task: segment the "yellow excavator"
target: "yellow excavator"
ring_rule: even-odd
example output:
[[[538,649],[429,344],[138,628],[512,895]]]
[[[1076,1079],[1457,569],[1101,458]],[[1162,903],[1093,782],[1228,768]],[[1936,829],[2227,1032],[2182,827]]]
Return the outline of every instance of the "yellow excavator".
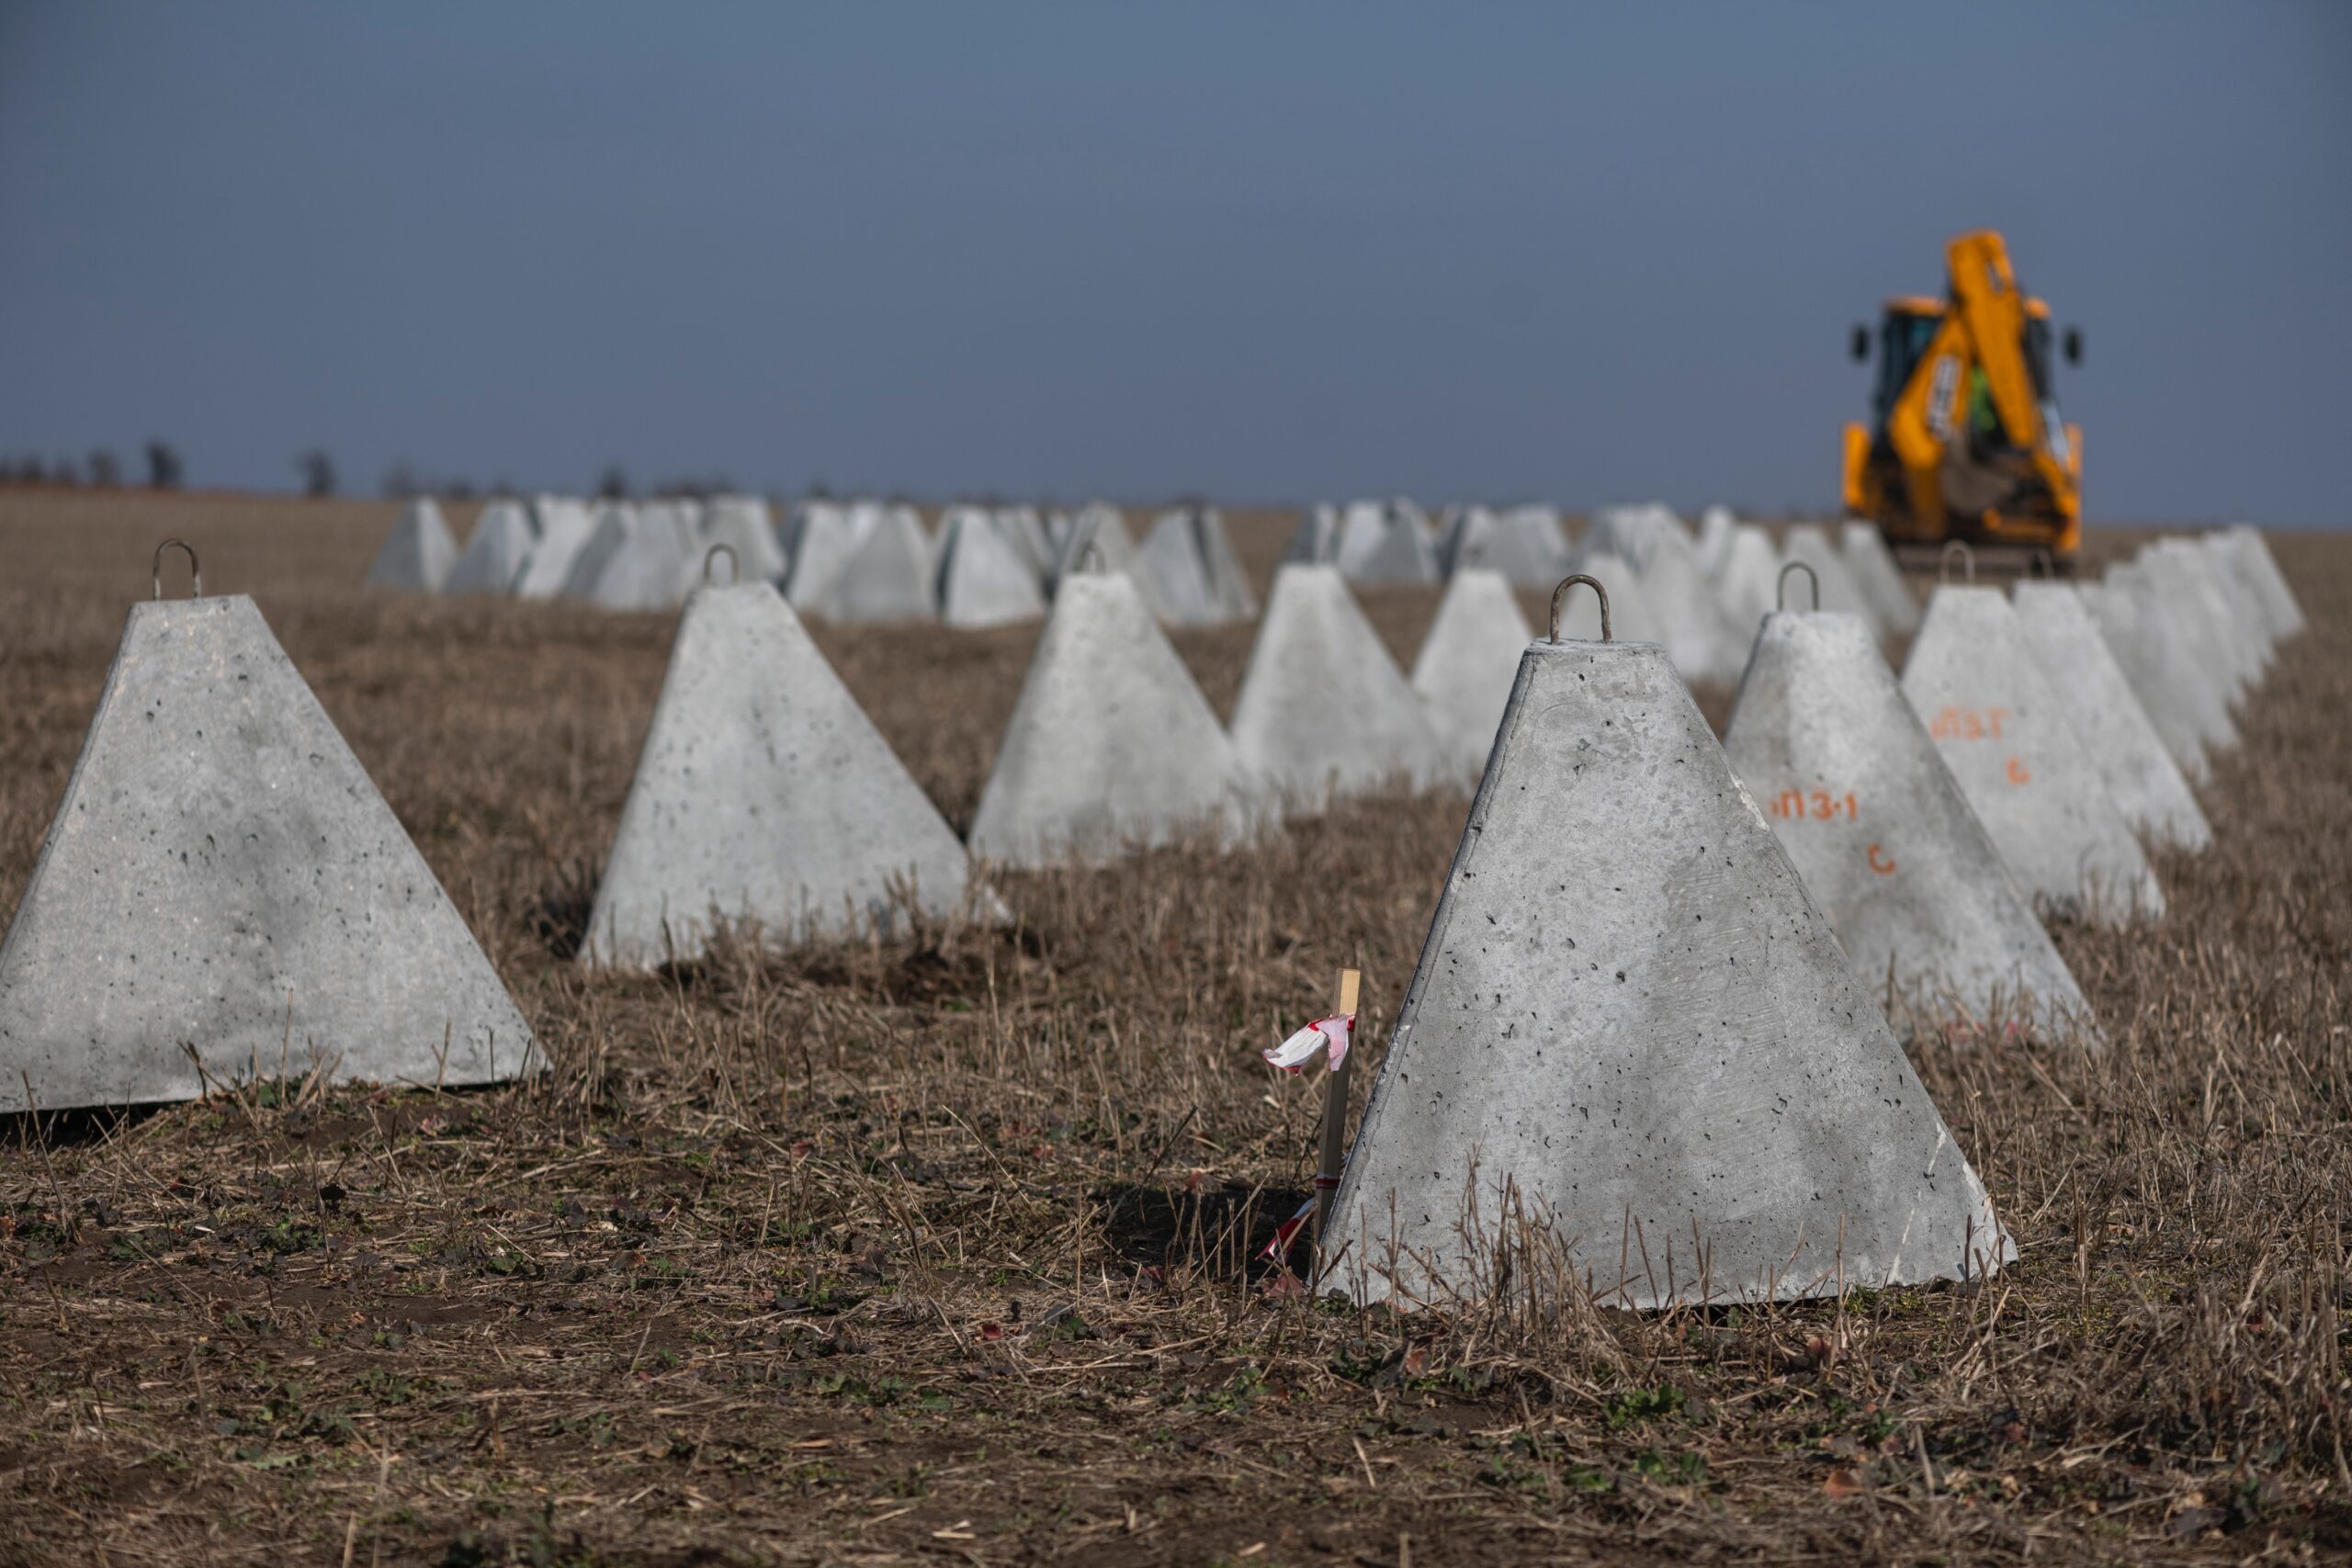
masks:
[[[2001,234],[1980,230],[1948,243],[1948,298],[1896,297],[1886,301],[1877,334],[1879,356],[1871,424],[1845,426],[1844,497],[1849,514],[1876,521],[1891,544],[1939,549],[1949,540],[2049,555],[2062,567],[2070,566],[2080,539],[2081,432],[2060,418],[2052,383],[2050,308],[2019,289]],[[1850,347],[1855,361],[1869,360],[1871,333],[1857,324]],[[2068,364],[2081,363],[2081,333],[2069,328],[2061,345]]]

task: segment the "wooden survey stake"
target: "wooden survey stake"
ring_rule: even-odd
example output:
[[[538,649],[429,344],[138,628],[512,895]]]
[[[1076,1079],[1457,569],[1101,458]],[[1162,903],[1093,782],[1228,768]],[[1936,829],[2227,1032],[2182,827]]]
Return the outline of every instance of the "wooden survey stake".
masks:
[[[1352,1019],[1357,1010],[1361,972],[1350,967],[1340,973],[1335,1013],[1351,1021],[1349,1027],[1349,1048],[1339,1066],[1326,1073],[1326,1091],[1317,1172],[1315,1186],[1316,1207],[1315,1239],[1318,1247],[1339,1183],[1343,1157],[1348,1105],[1350,1075],[1356,1053]]]

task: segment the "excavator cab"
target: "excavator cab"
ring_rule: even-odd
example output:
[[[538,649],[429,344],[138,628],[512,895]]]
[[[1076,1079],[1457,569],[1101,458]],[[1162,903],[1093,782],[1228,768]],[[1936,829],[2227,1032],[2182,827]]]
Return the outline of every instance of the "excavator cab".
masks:
[[[2063,565],[2070,561],[2079,543],[2080,432],[2060,418],[2052,370],[2052,334],[2048,306],[2018,288],[2000,235],[1982,231],[1956,238],[1946,248],[1951,286],[1946,299],[1907,296],[1887,300],[1874,338],[1878,359],[1870,424],[1847,426],[1844,493],[1849,512],[1875,520],[1892,543],[1932,550],[1955,538],[1979,547],[2048,552]],[[1853,334],[1854,358],[1869,359],[1873,334],[1858,326]],[[2070,362],[2080,362],[2080,336],[2070,329],[2061,345]]]

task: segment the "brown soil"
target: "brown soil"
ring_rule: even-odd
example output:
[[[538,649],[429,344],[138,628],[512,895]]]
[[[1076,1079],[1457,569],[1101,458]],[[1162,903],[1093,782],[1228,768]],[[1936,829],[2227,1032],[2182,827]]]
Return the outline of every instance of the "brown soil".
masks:
[[[1891,1292],[1767,1313],[1393,1318],[1302,1301],[1248,1257],[1305,1190],[1317,1085],[1270,1075],[1254,1052],[1319,1010],[1341,964],[1363,968],[1369,1065],[1375,1065],[1461,824],[1461,796],[1363,801],[1246,856],[1177,848],[1111,871],[1008,878],[1016,926],[763,957],[736,950],[657,976],[582,977],[569,961],[661,677],[673,618],[366,596],[353,588],[391,513],[381,504],[0,493],[0,909],[14,907],[66,781],[130,600],[149,592],[149,550],[166,533],[197,541],[210,592],[251,592],[511,984],[557,1066],[527,1086],[449,1097],[264,1083],[207,1103],[0,1126],[0,1561],[1293,1563],[2340,1560],[2352,1551],[2345,1351],[2352,1117],[2352,538],[2275,540],[2314,626],[2281,660],[2204,800],[2219,838],[2208,854],[2163,863],[2173,914],[2152,934],[2057,931],[2112,1041],[2105,1055],[1924,1041],[1914,1059],[2018,1238],[2020,1262],[1984,1289]],[[852,687],[951,819],[967,821],[1035,633],[819,632]],[[1229,708],[1250,635],[1238,627],[1177,638],[1214,702]],[[1384,635],[1408,655],[1434,595],[1371,595]],[[1285,523],[1238,518],[1261,578]]]

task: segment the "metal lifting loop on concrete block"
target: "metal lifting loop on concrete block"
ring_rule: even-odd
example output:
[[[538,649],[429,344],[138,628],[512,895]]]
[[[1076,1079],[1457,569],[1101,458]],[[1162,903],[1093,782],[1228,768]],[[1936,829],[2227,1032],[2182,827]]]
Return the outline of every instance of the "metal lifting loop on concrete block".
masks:
[[[163,597],[161,580],[161,563],[165,552],[175,547],[186,553],[190,562],[193,598],[203,597],[200,567],[197,554],[192,546],[180,538],[168,538],[157,547],[152,561],[152,569],[153,598],[160,601]]]
[[[1562,602],[1568,589],[1578,582],[1591,586],[1599,602],[1602,642],[1607,643],[1612,641],[1610,607],[1606,590],[1599,580],[1589,575],[1578,573],[1566,577],[1555,586],[1550,601],[1549,640],[1555,645],[1560,639],[1558,634]]]
[[[1776,581],[1776,611],[1785,610],[1785,585],[1790,572],[1803,570],[1811,583],[1814,613],[1819,613],[1821,607],[1818,575],[1811,564],[1801,560],[1792,560],[1781,567]]]
[[[1945,545],[1939,563],[1939,584],[1949,582],[1949,569],[1955,551],[1964,563],[1967,585],[1973,587],[1975,582],[1973,551],[1965,541],[1952,540]]]
[[[1081,572],[1104,570],[1106,564],[1104,556],[1096,538],[1090,536],[1080,554],[1077,569]]]
[[[718,585],[712,574],[712,568],[716,558],[722,553],[729,558],[729,575],[728,585],[735,585],[741,581],[741,567],[740,557],[732,545],[723,542],[712,544],[706,551],[703,566],[703,577],[706,584]]]

